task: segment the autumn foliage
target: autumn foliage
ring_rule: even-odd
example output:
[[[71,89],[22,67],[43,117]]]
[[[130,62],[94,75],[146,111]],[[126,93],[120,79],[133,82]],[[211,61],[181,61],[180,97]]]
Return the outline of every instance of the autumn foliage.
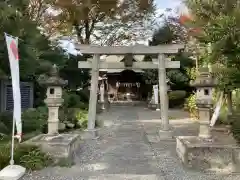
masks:
[[[196,36],[202,33],[202,28],[198,27],[195,27],[194,24],[194,20],[192,16],[183,14],[179,17],[179,23],[184,26],[188,29],[188,34],[192,36]]]

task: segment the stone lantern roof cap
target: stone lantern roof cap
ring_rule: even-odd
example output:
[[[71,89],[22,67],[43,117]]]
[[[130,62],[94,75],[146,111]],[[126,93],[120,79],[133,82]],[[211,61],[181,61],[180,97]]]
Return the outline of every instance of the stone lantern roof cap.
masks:
[[[199,74],[196,79],[196,80],[190,83],[192,85],[190,86],[197,87],[214,87],[216,86],[216,82],[215,80],[212,76],[208,69],[209,68],[200,68],[199,70]]]
[[[63,79],[59,76],[59,72],[57,66],[54,64],[51,69],[50,74],[50,76],[43,78],[40,80],[40,84],[42,84],[48,86],[65,86],[69,83],[67,81]]]

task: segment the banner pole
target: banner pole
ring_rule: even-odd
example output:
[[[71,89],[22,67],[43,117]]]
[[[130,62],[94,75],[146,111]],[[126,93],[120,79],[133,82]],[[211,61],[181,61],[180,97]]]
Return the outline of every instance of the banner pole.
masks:
[[[15,127],[15,118],[13,118],[13,122],[12,133],[12,137],[11,150],[11,154],[10,165],[14,165],[14,141]]]

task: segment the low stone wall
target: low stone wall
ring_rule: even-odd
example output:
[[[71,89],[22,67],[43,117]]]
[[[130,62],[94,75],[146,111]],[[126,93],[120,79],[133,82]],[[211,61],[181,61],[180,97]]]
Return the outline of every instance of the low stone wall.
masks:
[[[218,141],[214,142],[216,141],[211,142],[203,141],[197,137],[191,136],[187,136],[183,137],[177,137],[176,140],[177,142],[176,149],[178,156],[186,167],[195,169],[203,171],[217,171],[230,173],[231,172],[240,172],[240,147],[234,144],[223,144]]]

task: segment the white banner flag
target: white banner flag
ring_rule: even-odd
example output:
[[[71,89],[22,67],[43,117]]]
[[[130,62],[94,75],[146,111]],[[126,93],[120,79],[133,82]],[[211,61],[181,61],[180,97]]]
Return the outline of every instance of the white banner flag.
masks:
[[[215,124],[220,114],[220,112],[222,105],[224,101],[224,95],[223,91],[220,95],[220,96],[217,102],[215,110],[210,122],[210,127],[213,127]]]
[[[155,104],[159,104],[159,100],[158,91],[158,85],[153,85],[154,96]]]
[[[16,124],[16,127],[17,133],[16,137],[20,139],[22,134],[22,130],[21,113],[21,99],[19,73],[19,64],[18,45],[18,38],[15,38],[7,34],[5,34],[6,42],[8,51],[10,66],[12,82],[13,98],[14,103],[14,107],[13,118]]]

